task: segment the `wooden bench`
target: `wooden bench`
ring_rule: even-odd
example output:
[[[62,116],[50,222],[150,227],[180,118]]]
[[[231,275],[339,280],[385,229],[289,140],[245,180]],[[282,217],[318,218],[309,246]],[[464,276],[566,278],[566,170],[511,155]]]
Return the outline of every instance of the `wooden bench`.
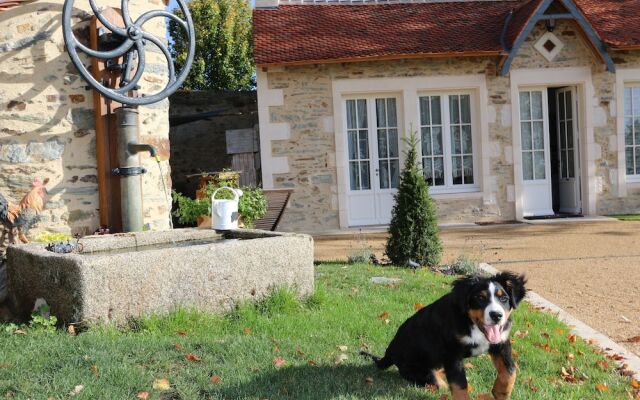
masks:
[[[264,190],[263,192],[267,200],[268,205],[267,208],[267,212],[263,218],[254,221],[255,227],[257,229],[272,231],[276,230],[292,192],[292,190],[284,189],[276,189],[272,190]]]

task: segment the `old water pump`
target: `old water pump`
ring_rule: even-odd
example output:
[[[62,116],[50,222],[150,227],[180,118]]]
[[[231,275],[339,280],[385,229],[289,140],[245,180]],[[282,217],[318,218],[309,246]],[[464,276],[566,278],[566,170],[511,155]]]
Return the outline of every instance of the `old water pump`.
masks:
[[[96,49],[88,48],[76,38],[72,29],[72,19],[74,15],[74,0],[65,0],[62,17],[63,34],[66,47],[72,62],[84,80],[104,97],[122,105],[114,110],[117,120],[118,140],[118,167],[113,169],[111,173],[121,177],[122,228],[124,232],[142,231],[143,225],[141,175],[147,171],[139,165],[138,152],[147,151],[158,161],[156,149],[152,145],[139,143],[138,114],[137,106],[155,103],[167,98],[179,88],[187,77],[192,63],[195,50],[195,34],[192,19],[184,0],[176,0],[184,19],[166,10],[153,10],[143,13],[134,22],[129,13],[128,0],[121,0],[120,17],[122,22],[118,23],[104,15],[104,11],[98,7],[94,0],[88,1],[95,16],[102,26],[98,33],[98,45]],[[188,53],[181,71],[176,74],[174,62],[164,40],[157,37],[144,30],[144,24],[154,18],[167,18],[173,20],[187,32],[188,42]],[[138,95],[139,83],[145,69],[145,52],[148,46],[156,46],[167,60],[168,80],[166,86],[157,93]],[[118,87],[110,87],[107,83],[97,80],[85,65],[86,61],[81,59],[80,52],[86,56],[103,60],[109,70],[120,72]]]

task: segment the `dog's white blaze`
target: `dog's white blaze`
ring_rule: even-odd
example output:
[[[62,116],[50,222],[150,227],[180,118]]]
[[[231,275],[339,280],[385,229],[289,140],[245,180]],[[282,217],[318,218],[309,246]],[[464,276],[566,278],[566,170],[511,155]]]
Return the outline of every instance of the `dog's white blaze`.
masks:
[[[462,343],[466,345],[473,346],[471,350],[472,356],[475,356],[486,353],[489,350],[490,344],[483,332],[474,324],[471,330],[470,335],[461,337],[460,339]]]
[[[487,325],[491,325],[495,324],[495,323],[490,316],[490,312],[494,311],[502,314],[502,318],[498,323],[498,325],[504,325],[506,322],[505,313],[504,309],[495,295],[495,286],[493,282],[490,282],[489,285],[490,301],[488,305],[485,309],[484,316],[484,323]]]

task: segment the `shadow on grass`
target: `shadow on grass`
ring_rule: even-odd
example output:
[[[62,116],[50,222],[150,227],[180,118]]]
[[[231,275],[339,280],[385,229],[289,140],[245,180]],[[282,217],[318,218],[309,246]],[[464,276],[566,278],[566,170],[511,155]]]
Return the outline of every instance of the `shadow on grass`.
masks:
[[[286,399],[309,400],[352,399],[369,399],[377,396],[396,399],[423,400],[437,399],[439,395],[411,385],[399,376],[397,370],[379,371],[373,366],[321,366],[305,365],[288,367],[277,370],[256,373],[254,378],[243,384],[202,393],[203,397],[230,399]],[[368,377],[374,380],[370,383],[366,381]]]

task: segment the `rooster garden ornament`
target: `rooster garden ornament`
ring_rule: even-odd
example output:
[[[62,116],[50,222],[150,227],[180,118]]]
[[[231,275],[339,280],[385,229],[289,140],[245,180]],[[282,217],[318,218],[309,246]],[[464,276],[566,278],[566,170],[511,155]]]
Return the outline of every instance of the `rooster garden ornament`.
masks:
[[[42,182],[38,177],[32,181],[32,188],[22,199],[17,205],[10,202],[0,193],[0,222],[3,226],[2,233],[0,239],[0,249],[4,246],[5,239],[8,235],[9,244],[16,244],[16,236],[23,243],[28,243],[29,241],[26,236],[29,229],[39,221],[39,214],[44,208],[44,199],[47,192],[45,186],[49,181],[48,177]]]

